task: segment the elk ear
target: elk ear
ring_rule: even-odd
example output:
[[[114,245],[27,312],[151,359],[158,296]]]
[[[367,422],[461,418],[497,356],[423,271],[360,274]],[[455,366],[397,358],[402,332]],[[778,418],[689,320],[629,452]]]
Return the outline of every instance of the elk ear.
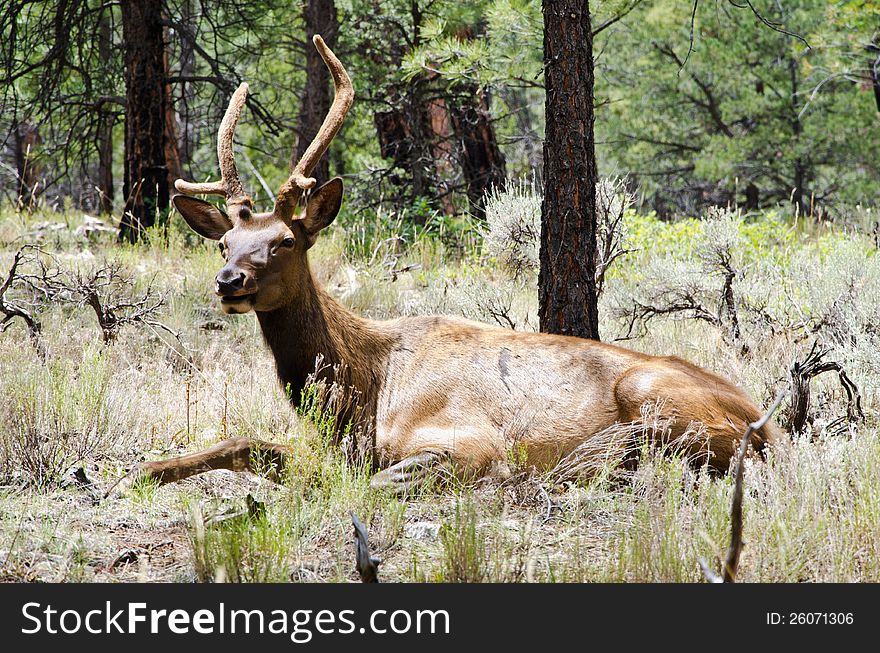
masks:
[[[340,210],[343,192],[343,183],[341,178],[335,177],[320,187],[317,191],[312,194],[307,203],[301,222],[313,244],[318,233],[332,223]]]
[[[234,227],[227,214],[214,205],[206,201],[182,195],[175,195],[172,200],[175,207],[192,229],[203,237],[214,240],[218,240],[228,231]]]

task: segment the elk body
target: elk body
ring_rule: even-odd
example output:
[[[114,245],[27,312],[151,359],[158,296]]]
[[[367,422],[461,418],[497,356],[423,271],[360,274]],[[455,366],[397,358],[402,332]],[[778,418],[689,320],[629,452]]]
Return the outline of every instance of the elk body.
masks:
[[[691,431],[702,435],[679,440],[686,453],[724,472],[748,423],[758,420],[762,413],[737,387],[721,377],[675,357],[654,357],[607,344],[566,336],[519,332],[448,316],[407,317],[385,321],[363,319],[340,305],[314,281],[307,256],[320,231],[334,221],[341,204],[343,188],[337,177],[312,193],[301,213],[293,214],[300,197],[316,183],[308,175],[340,127],[353,99],[352,85],[341,63],[316,35],[315,44],[331,72],[336,88],[334,103],[314,141],[279,192],[272,212],[257,214],[237,175],[232,148],[233,131],[245,102],[247,86],[243,84],[233,96],[219,131],[218,154],[223,179],[209,184],[175,183],[181,194],[224,194],[228,215],[208,202],[178,194],[175,206],[195,232],[217,241],[226,262],[216,277],[216,291],[227,314],[255,311],[264,337],[276,361],[279,380],[295,401],[320,356],[329,370],[342,370],[335,380],[349,387],[361,407],[374,442],[374,457],[381,469],[373,478],[373,484],[403,491],[423,481],[433,464],[448,463],[461,474],[505,473],[511,446],[525,453],[528,463],[543,469],[616,425],[639,422],[645,405],[656,405],[672,442]],[[213,469],[249,470],[255,452],[268,453],[273,463],[282,464],[289,451],[285,446],[239,437],[199,453],[139,465],[121,484],[120,490],[144,475],[165,483]],[[756,450],[773,440],[776,428],[769,424],[752,437]]]

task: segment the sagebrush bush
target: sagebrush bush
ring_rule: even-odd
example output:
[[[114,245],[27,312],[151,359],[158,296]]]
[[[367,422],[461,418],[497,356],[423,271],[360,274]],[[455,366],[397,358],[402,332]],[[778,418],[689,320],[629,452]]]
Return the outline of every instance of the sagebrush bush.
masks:
[[[502,190],[495,187],[486,198],[486,225],[483,234],[486,247],[499,263],[517,277],[532,273],[539,267],[539,256],[541,220],[541,194],[535,182],[521,181],[517,183],[511,182]]]
[[[530,183],[523,180],[517,182],[510,182],[504,190],[494,188],[486,198],[486,225],[482,233],[485,247],[501,266],[516,279],[529,278],[536,274],[540,265],[541,208],[542,200],[541,190],[533,179]],[[603,178],[598,181],[596,188],[596,275],[598,290],[600,295],[607,271],[618,257],[625,252],[629,242],[625,217],[630,211],[634,198],[627,188],[624,180]]]
[[[126,394],[113,384],[113,370],[109,357],[99,348],[93,347],[84,351],[80,361],[52,360],[45,365],[31,365],[11,366],[0,378],[0,392],[6,398],[5,407],[0,416],[0,436],[6,456],[4,477],[17,470],[24,473],[26,480],[39,486],[44,486],[57,483],[67,468],[112,450],[127,436],[126,427],[130,414]]]

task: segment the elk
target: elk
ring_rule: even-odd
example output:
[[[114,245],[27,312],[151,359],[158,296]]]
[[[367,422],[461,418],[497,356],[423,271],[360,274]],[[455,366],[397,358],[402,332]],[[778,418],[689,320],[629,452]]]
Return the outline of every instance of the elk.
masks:
[[[373,459],[380,469],[372,478],[371,485],[403,493],[423,483],[436,465],[450,466],[457,474],[475,476],[510,473],[506,461],[515,436],[530,465],[546,469],[580,446],[617,425],[639,422],[645,404],[657,404],[673,441],[698,425],[701,437],[682,440],[686,452],[717,470],[726,471],[742,434],[762,414],[738,387],[721,377],[678,358],[650,356],[608,344],[568,336],[521,332],[449,316],[415,316],[382,321],[364,319],[340,305],[313,279],[307,252],[340,210],[344,184],[338,176],[312,192],[300,213],[294,211],[305,191],[316,186],[309,174],[336,135],[353,100],[353,86],[342,64],[317,35],[313,41],[330,71],[335,85],[335,99],[318,134],[279,191],[272,211],[256,214],[237,174],[233,153],[233,133],[245,103],[247,84],[242,84],[233,95],[217,136],[221,181],[209,183],[176,182],[175,207],[192,229],[206,238],[218,241],[225,263],[216,276],[215,287],[223,311],[232,315],[255,311],[264,338],[275,359],[278,378],[295,402],[320,356],[331,379],[349,387],[363,411],[373,442]],[[118,491],[145,476],[164,484],[213,469],[251,470],[256,453],[278,466],[288,463],[290,448],[250,438],[234,438],[199,453],[139,464],[117,486]],[[773,440],[778,429],[769,423],[752,436],[752,446],[758,451]],[[225,196],[227,213],[189,194],[219,194]]]

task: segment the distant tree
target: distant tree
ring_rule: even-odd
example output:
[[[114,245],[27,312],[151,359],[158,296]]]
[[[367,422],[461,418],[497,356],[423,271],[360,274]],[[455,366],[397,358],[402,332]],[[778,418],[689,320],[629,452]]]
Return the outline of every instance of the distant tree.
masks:
[[[112,174],[106,174],[112,161],[108,147],[112,147],[112,128],[121,121],[124,99],[121,93],[122,66],[119,49],[112,44],[118,9],[109,3],[96,3],[80,0],[52,3],[34,0],[0,4],[0,107],[1,146],[11,141],[16,152],[23,125],[28,125],[25,136],[36,139],[27,157],[26,178],[17,170],[17,187],[20,191],[23,183],[30,189],[24,198],[34,199],[50,190],[71,197],[75,201],[98,208],[96,185],[101,193],[112,192]],[[99,150],[103,153],[100,173],[96,175],[93,164]]]
[[[492,186],[503,186],[506,179],[505,158],[498,141],[490,103],[492,95],[475,62],[486,50],[486,13],[492,3],[485,0],[468,3],[442,3],[417,1],[400,3],[383,3],[381,11],[371,16],[360,16],[358,24],[366,27],[361,38],[361,54],[389,61],[384,70],[402,71],[367,90],[377,105],[375,123],[382,155],[392,160],[397,169],[406,171],[410,198],[426,197],[450,214],[462,207],[452,200],[457,196],[467,197],[470,212],[482,216],[484,195]],[[375,50],[373,30],[381,25],[389,41],[386,54]],[[376,94],[376,88],[384,90],[382,95]]]
[[[121,5],[125,70],[126,103],[125,126],[125,152],[123,194],[125,201],[119,237],[134,242],[140,237],[145,229],[155,224],[157,216],[168,211],[170,197],[170,169],[176,150],[176,138],[173,134],[173,123],[168,125],[168,119],[173,115],[169,106],[170,99],[167,87],[167,61],[165,49],[164,0],[128,0]]]
[[[437,3],[420,0],[390,0],[380,3],[369,0],[355,0],[351,10],[350,29],[344,30],[342,37],[350,40],[353,55],[352,70],[358,101],[355,109],[368,112],[364,119],[373,127],[379,158],[372,167],[367,195],[404,206],[425,200],[434,202],[445,194],[435,158],[433,128],[443,128],[441,123],[432,124],[430,88],[431,77],[426,75],[401,76],[401,67],[408,54],[422,45],[425,25],[430,18],[424,9]]]
[[[752,4],[699,2],[696,6],[672,0],[654,0],[642,4],[621,21],[614,49],[632,54],[626,58],[604,57],[598,91],[605,103],[597,124],[604,154],[612,165],[630,172],[649,197],[650,206],[665,214],[701,212],[708,204],[734,204],[750,210],[790,202],[803,214],[832,212],[835,203],[875,202],[880,146],[871,78],[872,57],[869,48],[877,39],[880,11],[875,0],[822,4],[807,0],[782,0]]]
[[[290,169],[294,167],[314,139],[331,105],[331,96],[329,71],[315,48],[311,47],[312,37],[316,34],[320,34],[332,51],[337,48],[338,20],[334,0],[307,0],[303,4],[303,15],[306,35],[306,83],[301,93],[302,97],[298,120],[296,138],[290,161]],[[319,186],[329,179],[329,155],[325,154],[319,161],[312,174]]]
[[[467,85],[452,108],[451,117],[460,146],[460,154],[461,166],[471,213],[478,217],[485,217],[484,197],[493,188],[503,188],[506,183],[506,173],[505,158],[498,143],[490,112],[489,93],[484,89],[480,89],[475,85]]]
[[[499,146],[490,112],[490,91],[486,85],[480,85],[477,80],[468,79],[449,90],[457,90],[450,104],[450,113],[459,147],[459,158],[471,213],[480,218],[485,217],[484,198],[492,188],[503,189],[506,183],[506,165],[505,158]],[[463,24],[454,34],[455,40],[465,45],[472,44],[478,38],[487,39],[483,16],[479,15],[476,24]]]
[[[274,11],[289,11],[288,3],[268,1],[257,6],[238,0],[202,1],[196,13],[190,0],[172,4],[164,0],[136,0],[120,3],[69,0],[52,4],[41,0],[24,0],[0,6],[0,154],[28,164],[20,171],[17,165],[4,164],[0,171],[15,170],[17,193],[25,179],[34,195],[51,191],[91,210],[111,211],[114,192],[114,168],[122,170],[124,205],[119,237],[132,241],[167,210],[171,184],[182,173],[176,125],[183,121],[185,162],[192,162],[197,129],[206,134],[216,122],[207,119],[212,107],[220,114],[248,66],[259,69],[260,58],[274,56],[279,49],[277,30],[266,27]],[[281,129],[257,92],[248,99],[256,127],[277,135]],[[40,146],[22,159],[29,138]],[[290,77],[290,66],[277,70],[278,77]],[[200,144],[206,152],[214,149],[206,137]],[[117,127],[125,122],[125,134],[120,140]],[[39,182],[24,177],[40,172]],[[284,141],[285,154],[289,154],[290,140]]]
[[[100,194],[100,207],[102,212],[109,214],[113,212],[114,183],[113,170],[113,129],[118,118],[113,110],[108,110],[111,105],[104,102],[98,110],[98,122],[95,137],[98,160],[97,186]],[[102,65],[108,67],[112,65],[113,59],[112,22],[108,11],[100,17],[98,26],[97,39],[98,54]],[[105,78],[111,78],[109,71],[105,71]]]
[[[31,119],[24,119],[15,126],[13,132],[13,145],[15,160],[15,167],[17,179],[16,190],[16,197],[24,206],[31,206],[38,194],[39,178],[39,172],[36,156],[42,141],[37,127]]]

